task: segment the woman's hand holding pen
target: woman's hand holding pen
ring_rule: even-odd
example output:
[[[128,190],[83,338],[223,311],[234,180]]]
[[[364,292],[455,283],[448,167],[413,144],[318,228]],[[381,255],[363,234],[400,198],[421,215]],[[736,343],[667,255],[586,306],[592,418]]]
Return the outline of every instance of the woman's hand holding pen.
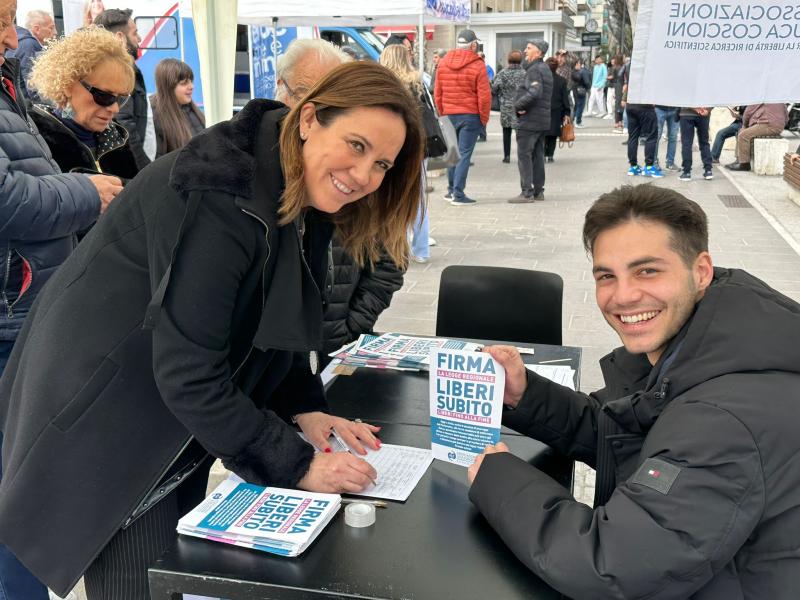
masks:
[[[338,433],[346,444],[355,452],[362,455],[366,454],[363,444],[375,450],[380,449],[380,441],[374,434],[380,431],[380,427],[361,422],[352,421],[317,411],[298,415],[294,418],[310,443],[324,452],[331,452],[329,439],[334,430]]]
[[[334,453],[317,453],[312,460],[309,470],[306,474],[298,483],[298,487],[305,490],[328,493],[337,493],[346,492],[355,493],[360,492],[375,482],[377,474],[374,468],[367,462],[348,452],[338,452]]]

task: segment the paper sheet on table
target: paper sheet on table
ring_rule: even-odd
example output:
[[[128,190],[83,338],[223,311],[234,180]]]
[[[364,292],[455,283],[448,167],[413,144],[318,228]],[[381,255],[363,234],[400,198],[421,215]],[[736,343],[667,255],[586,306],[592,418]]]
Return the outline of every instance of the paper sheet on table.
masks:
[[[526,368],[554,382],[574,390],[576,389],[574,380],[575,370],[568,366],[562,365],[526,364]]]
[[[360,493],[347,492],[352,495],[400,501],[406,501],[421,478],[425,473],[433,460],[430,449],[423,449],[406,446],[387,444],[382,444],[380,450],[374,450],[364,447],[367,451],[366,455],[353,454],[365,460],[373,466],[378,474],[376,484],[370,486]],[[328,440],[333,451],[348,451],[346,447],[333,437]],[[299,434],[305,439],[305,435]]]

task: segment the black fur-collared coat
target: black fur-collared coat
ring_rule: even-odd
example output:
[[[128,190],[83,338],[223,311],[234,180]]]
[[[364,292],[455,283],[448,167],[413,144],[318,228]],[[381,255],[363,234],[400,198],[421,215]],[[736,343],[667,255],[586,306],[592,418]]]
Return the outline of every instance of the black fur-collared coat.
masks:
[[[279,227],[277,213],[283,182],[277,147],[280,120],[287,113],[282,104],[256,99],[232,120],[219,124],[139,173],[49,282],[29,314],[0,383],[0,426],[3,432],[3,478],[0,487],[0,539],[44,584],[64,596],[110,539],[188,475],[209,452],[249,482],[293,487],[307,471],[314,452],[286,422],[291,415],[325,407],[321,383],[308,369],[308,351],[322,347],[322,298],[331,228],[323,214],[308,209],[302,241],[295,224]]]

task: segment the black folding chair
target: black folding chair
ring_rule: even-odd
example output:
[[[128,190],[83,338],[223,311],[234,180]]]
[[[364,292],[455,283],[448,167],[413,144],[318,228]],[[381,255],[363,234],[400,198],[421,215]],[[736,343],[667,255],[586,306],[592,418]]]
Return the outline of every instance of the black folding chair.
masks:
[[[562,314],[563,280],[556,274],[538,271],[512,268],[456,265],[443,269],[440,282],[436,327],[436,336],[508,341],[518,343],[562,345]]]

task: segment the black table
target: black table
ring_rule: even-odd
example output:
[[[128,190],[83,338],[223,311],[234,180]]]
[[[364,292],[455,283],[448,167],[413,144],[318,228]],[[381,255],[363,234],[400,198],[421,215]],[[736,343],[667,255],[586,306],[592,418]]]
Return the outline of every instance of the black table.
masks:
[[[562,597],[534,575],[515,558],[468,500],[468,486],[465,468],[435,460],[405,504],[390,502],[387,509],[378,509],[376,524],[363,530],[345,526],[342,510],[309,549],[297,558],[286,558],[203,540],[181,536],[173,547],[150,570],[151,600],[172,600],[178,592],[215,596],[232,600],[352,598],[486,599],[554,599]],[[385,424],[381,438],[388,443],[425,447],[430,441],[430,427],[418,425]],[[504,435],[503,439],[517,455],[530,459],[535,464],[546,462],[542,444],[521,436]]]
[[[378,510],[376,525],[361,530],[345,526],[341,510],[310,548],[297,558],[284,558],[260,552],[182,536],[149,571],[152,600],[171,600],[182,592],[239,600],[319,598],[417,598],[421,599],[520,598],[546,599],[562,597],[525,568],[510,552],[469,501],[465,468],[435,460],[407,501]],[[430,446],[430,427],[428,374],[361,368],[351,376],[339,376],[328,386],[328,401],[334,414],[381,424],[381,441],[424,448]],[[572,462],[540,443],[503,428],[502,439],[516,453],[567,486],[571,484]],[[580,373],[580,350],[576,348],[535,345],[535,355],[523,355],[525,362],[568,365]]]

